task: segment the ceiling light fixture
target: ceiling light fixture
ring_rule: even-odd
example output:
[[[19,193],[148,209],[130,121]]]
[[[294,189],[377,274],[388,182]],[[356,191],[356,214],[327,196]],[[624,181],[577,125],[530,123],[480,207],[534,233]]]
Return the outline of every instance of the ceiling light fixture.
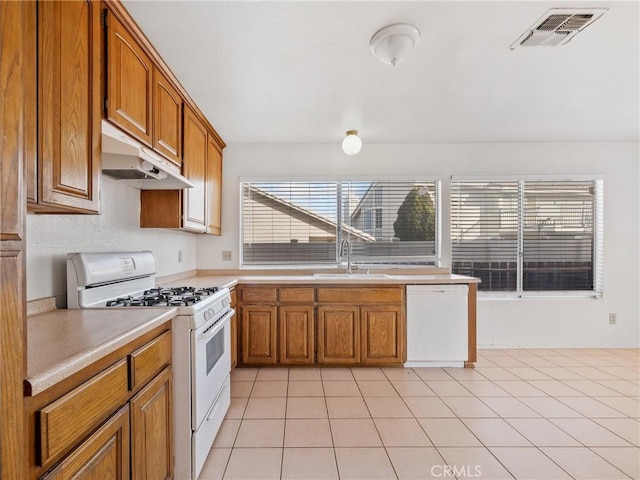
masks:
[[[342,149],[345,154],[351,156],[358,154],[361,150],[362,146],[362,142],[356,130],[348,130],[345,137],[342,142]]]
[[[370,41],[370,48],[373,54],[383,63],[394,66],[405,59],[409,54],[411,49],[415,47],[420,39],[420,32],[416,27],[406,24],[395,24],[383,28],[374,34]]]

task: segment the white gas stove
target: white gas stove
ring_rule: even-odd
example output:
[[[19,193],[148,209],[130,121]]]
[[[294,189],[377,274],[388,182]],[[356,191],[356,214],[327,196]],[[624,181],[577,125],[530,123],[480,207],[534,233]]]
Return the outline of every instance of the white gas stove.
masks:
[[[236,313],[230,306],[231,299],[229,289],[216,287],[196,288],[188,286],[172,287],[157,286],[155,277],[157,270],[155,258],[150,250],[137,252],[71,253],[67,255],[67,294],[68,308],[113,308],[114,312],[122,308],[177,307],[178,315],[172,320],[174,396],[174,479],[197,479],[230,404],[230,319]]]

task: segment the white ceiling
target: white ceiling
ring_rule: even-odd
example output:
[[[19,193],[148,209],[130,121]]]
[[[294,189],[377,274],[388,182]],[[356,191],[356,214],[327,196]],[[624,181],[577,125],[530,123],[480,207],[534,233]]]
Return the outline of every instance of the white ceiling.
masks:
[[[552,2],[540,1],[372,1],[142,1],[124,0],[124,4],[227,144],[284,143],[336,144],[348,129],[358,129],[365,143],[569,142],[640,142],[640,17],[638,1]],[[610,11],[562,47],[508,49],[510,45],[551,7],[608,7]],[[369,39],[380,27],[399,22],[416,25],[423,38],[407,60],[395,67],[381,64],[369,51]]]

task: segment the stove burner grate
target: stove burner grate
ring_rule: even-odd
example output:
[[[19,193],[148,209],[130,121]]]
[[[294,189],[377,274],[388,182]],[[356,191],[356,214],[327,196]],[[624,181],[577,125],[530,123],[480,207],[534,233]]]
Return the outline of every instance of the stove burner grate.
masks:
[[[205,297],[210,296],[219,291],[218,287],[197,288],[188,286],[180,287],[156,287],[145,290],[140,297],[126,296],[107,301],[106,306],[109,307],[116,306],[120,307],[137,306],[155,307],[166,306],[192,306],[201,301]]]

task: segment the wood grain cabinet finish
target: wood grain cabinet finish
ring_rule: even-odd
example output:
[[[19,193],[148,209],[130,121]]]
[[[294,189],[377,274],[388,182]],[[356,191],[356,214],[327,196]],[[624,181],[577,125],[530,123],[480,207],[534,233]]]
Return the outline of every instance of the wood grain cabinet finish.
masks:
[[[136,391],[150,380],[166,366],[171,363],[172,355],[172,338],[170,332],[166,332],[150,342],[130,355],[130,362],[129,360],[131,391]]]
[[[106,107],[108,119],[141,141],[149,146],[153,146],[152,129],[153,73],[153,63],[139,44],[137,40],[115,16],[109,9],[107,15],[107,92]]]
[[[231,299],[230,303],[230,307],[234,309],[236,313],[230,320],[231,354],[231,368],[235,368],[238,363],[238,321],[237,298],[237,291],[235,287],[231,287],[230,292]]]
[[[265,365],[271,364],[294,365],[322,364],[329,365],[402,365],[406,360],[406,333],[404,309],[404,286],[346,286],[242,285],[239,287],[243,315],[242,330],[242,364]]]
[[[40,446],[40,465],[45,465],[66,451],[76,442],[97,426],[112,412],[126,402],[129,394],[127,360],[123,359],[89,381],[83,384],[49,405],[41,409],[39,414]]]
[[[277,295],[278,289],[275,287],[267,287],[269,286],[261,287],[247,287],[243,286],[241,289],[241,299],[244,304],[276,304],[277,300]]]
[[[172,419],[173,415],[172,396],[172,371],[169,366],[158,375],[131,400],[131,433],[132,443],[131,470],[133,479],[169,479],[172,475]]]
[[[172,477],[173,408],[172,399],[171,341],[170,322],[157,327],[71,376],[35,395],[26,397],[26,424],[29,434],[27,474],[20,477],[32,480],[40,478],[46,473],[53,479],[80,478],[103,479],[165,479]]]
[[[277,363],[277,316],[276,307],[272,305],[242,305],[242,319],[241,328],[242,346],[241,351],[242,363],[246,365],[256,364],[267,365],[273,365]]]
[[[403,353],[405,349],[403,344],[404,334],[404,320],[402,314],[402,306],[389,306],[380,305],[376,306],[361,306],[362,364],[400,364],[404,362]]]
[[[60,463],[56,468],[42,478],[42,480],[69,480],[73,479],[128,480],[130,476],[130,430],[129,405],[121,409]]]
[[[101,79],[102,37],[100,1],[37,2],[38,43],[37,48],[37,117],[38,129],[37,168],[28,169],[30,198],[29,209],[38,212],[48,212],[99,213],[100,189]]]
[[[221,207],[222,201],[222,151],[211,133],[208,134],[206,169],[206,183],[207,233],[215,235],[221,235],[221,217],[222,211]]]
[[[182,98],[175,87],[162,73],[157,67],[153,67],[153,148],[181,167],[182,162],[182,108],[183,102]]]
[[[34,45],[33,30],[35,23],[35,11],[29,2],[0,2],[0,130],[3,136],[0,145],[0,267],[0,391],[0,477],[21,479],[26,477],[26,458],[23,401],[23,380],[26,374],[24,334],[26,311],[25,259],[25,207],[26,203],[24,183],[25,157],[31,139],[25,133],[25,115],[28,107],[25,98],[27,83],[35,87],[35,65],[28,65],[36,60],[28,55],[29,45]]]
[[[314,305],[314,291],[313,287],[280,287],[278,290],[278,299],[281,304],[305,304]]]
[[[360,363],[361,354],[360,343],[360,319],[358,306],[318,306],[318,333],[317,356],[319,364],[352,365]]]
[[[208,144],[208,131],[194,112],[190,108],[184,107],[184,119],[183,174],[194,183],[195,187],[183,190],[183,213],[182,228],[193,231],[200,232],[206,232],[206,168]]]
[[[314,306],[296,305],[283,305],[278,308],[278,313],[279,363],[285,365],[306,365],[315,363],[315,333],[314,310]]]

